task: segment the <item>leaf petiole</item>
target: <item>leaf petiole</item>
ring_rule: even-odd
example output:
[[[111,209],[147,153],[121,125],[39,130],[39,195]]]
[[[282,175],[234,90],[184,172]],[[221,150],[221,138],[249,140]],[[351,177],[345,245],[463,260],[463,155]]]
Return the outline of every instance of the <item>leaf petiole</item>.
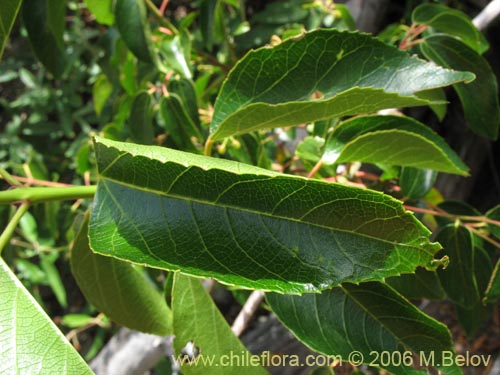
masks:
[[[0,254],[7,244],[12,236],[14,231],[22,217],[30,207],[30,202],[24,202],[17,210],[0,236]]]

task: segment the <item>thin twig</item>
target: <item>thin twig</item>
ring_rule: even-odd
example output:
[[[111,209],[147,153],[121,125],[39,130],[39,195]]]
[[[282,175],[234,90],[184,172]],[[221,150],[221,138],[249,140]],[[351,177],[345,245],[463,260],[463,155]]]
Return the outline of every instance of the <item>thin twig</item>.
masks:
[[[10,240],[19,222],[24,214],[26,213],[30,206],[29,202],[24,202],[17,210],[3,231],[0,236],[0,255],[4,248]]]
[[[492,244],[499,249],[500,249],[500,243],[494,240],[480,231],[473,227],[472,226],[464,225],[465,226],[472,232],[476,235],[480,237],[486,241]]]
[[[164,16],[162,13],[151,0],[145,0],[145,3],[148,9],[153,13],[160,23],[163,26],[167,28],[172,31],[173,34],[178,34],[179,32],[177,28],[166,18]]]
[[[236,318],[231,328],[234,334],[238,337],[244,331],[252,317],[262,301],[264,297],[264,293],[261,291],[253,291],[250,295],[240,312]]]
[[[315,174],[319,172],[319,171],[323,165],[323,159],[320,159],[315,165],[312,169],[307,176],[307,178],[311,178],[314,177]]]
[[[27,177],[17,176],[12,176],[16,179],[21,182],[23,182],[28,185],[34,185],[52,187],[69,187],[74,185],[57,182],[41,180]]]
[[[10,185],[14,186],[18,186],[22,185],[16,178],[3,168],[0,167],[0,177],[7,181]]]
[[[500,221],[494,220],[484,216],[455,215],[445,212],[438,212],[433,210],[417,207],[406,205],[404,205],[404,208],[411,211],[436,216],[447,217],[457,219],[475,221],[480,222],[484,222],[490,224],[500,226]]]

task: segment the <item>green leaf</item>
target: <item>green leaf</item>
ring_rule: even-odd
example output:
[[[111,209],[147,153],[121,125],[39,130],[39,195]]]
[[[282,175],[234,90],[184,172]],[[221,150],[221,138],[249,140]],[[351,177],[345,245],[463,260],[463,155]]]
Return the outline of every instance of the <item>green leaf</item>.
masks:
[[[473,80],[472,73],[446,70],[406,54],[367,35],[333,30],[317,30],[296,38],[291,38],[272,48],[264,47],[249,53],[237,63],[226,79],[216,102],[211,127],[213,141],[232,135],[246,133],[257,129],[290,126],[336,116],[343,116],[375,111],[384,108],[422,105],[429,102],[412,96],[417,92],[449,85],[456,82]],[[311,99],[320,95],[320,99]]]
[[[474,25],[469,17],[464,13],[458,10],[449,8],[445,6],[437,4],[423,4],[414,9],[412,16],[412,22],[430,26],[436,31],[460,38],[463,42],[478,53],[483,54],[489,47],[487,40],[483,35]]]
[[[22,13],[23,17],[23,22],[26,28],[31,45],[36,55],[41,62],[56,78],[60,78],[66,68],[67,58],[64,50],[63,39],[65,8],[65,1],[41,0],[24,0]]]
[[[130,115],[128,121],[127,121],[131,139],[134,143],[147,144],[152,144],[154,139],[153,119],[152,102],[152,96],[147,92],[144,91],[137,94],[134,98],[132,103]]]
[[[1,327],[0,334],[0,374],[17,374],[21,373],[44,374],[92,374],[92,372],[77,352],[12,272],[2,259],[0,259],[0,280],[1,290],[0,295],[1,301],[0,314],[1,318],[0,323]]]
[[[476,80],[466,85],[462,83],[455,84],[454,88],[460,99],[464,109],[465,117],[472,131],[488,138],[493,139],[497,139],[500,120],[500,108],[498,102],[498,88],[496,78],[488,62],[475,51],[455,38],[444,35],[432,35],[424,39],[426,40],[419,45],[422,53],[428,58],[440,65],[448,68],[472,71],[476,76]]]
[[[61,324],[71,329],[76,328],[82,327],[92,323],[95,319],[93,317],[85,314],[66,314],[68,315],[64,315],[61,319]]]
[[[113,6],[114,0],[84,0],[86,5],[91,12],[96,18],[99,23],[107,25],[113,25],[115,18],[113,11]]]
[[[434,113],[437,117],[440,122],[443,120],[446,115],[447,111],[447,107],[446,96],[444,89],[439,88],[437,89],[422,91],[416,94],[417,97],[430,101],[429,107]]]
[[[189,79],[192,78],[190,63],[190,43],[189,35],[186,30],[181,30],[178,35],[168,36],[163,35],[163,40],[160,46],[160,50],[167,66],[184,77]]]
[[[93,100],[94,106],[94,110],[99,117],[101,113],[107,100],[113,91],[113,85],[103,73],[97,79],[92,88]]]
[[[400,174],[399,183],[402,192],[406,198],[415,200],[424,197],[431,188],[433,187],[437,177],[437,173],[433,170],[410,167],[403,167]]]
[[[225,360],[235,355],[244,358],[251,356],[241,342],[234,335],[223,316],[219,311],[199,280],[187,277],[176,272],[174,280],[172,299],[172,308],[174,315],[173,325],[175,337],[174,344],[176,353],[181,353],[182,348],[191,341],[205,358],[214,360],[214,364],[207,364],[199,358],[193,358],[191,365],[187,360],[182,367],[182,373],[188,375],[201,374],[205,375],[234,374],[264,374],[268,373],[260,366],[242,366],[242,360],[238,361],[238,365],[231,366],[229,362],[225,365]]]
[[[212,51],[213,45],[214,23],[215,13],[217,10],[219,2],[218,0],[200,0],[200,28],[203,39],[204,46],[208,51]]]
[[[153,288],[151,284],[131,265],[112,258],[94,254],[89,247],[87,234],[88,230],[88,217],[83,222],[75,239],[71,252],[71,269],[77,283],[88,302],[95,306],[98,310],[106,314],[111,319],[129,328],[158,335],[165,335],[172,332],[172,312],[167,306],[161,294]]]
[[[130,50],[138,59],[148,63],[153,63],[155,59],[151,38],[151,34],[147,20],[147,13],[144,1],[140,0],[116,0],[115,11],[115,17],[116,25],[125,43]]]
[[[485,293],[485,297],[483,298],[483,302],[487,302],[490,303],[495,302],[500,295],[500,271],[499,273],[500,265],[500,260],[498,260],[494,268],[492,273]]]
[[[499,221],[500,223],[500,205],[498,205],[486,212],[486,217],[492,220]],[[495,237],[500,239],[500,225],[499,225],[488,223],[488,227],[491,232]]]
[[[450,260],[449,264],[447,268],[438,270],[438,275],[444,290],[452,301],[466,308],[473,305],[479,301],[482,291],[479,290],[476,277],[476,273],[481,271],[475,268],[475,253],[477,250],[473,245],[473,240],[470,231],[462,226],[457,226],[453,223],[442,228],[436,236],[436,240],[445,248],[438,254],[443,255],[448,255]]]
[[[2,6],[2,10],[0,14],[0,58],[2,57],[10,32],[15,21],[21,5],[22,0],[4,0]]]
[[[401,202],[377,192],[282,174],[234,162],[157,147],[121,143],[95,137],[96,155],[100,176],[91,216],[90,233],[91,246],[97,253],[169,270],[179,270],[186,274],[202,277],[213,277],[223,283],[258,289],[290,293],[314,292],[346,281],[359,282],[412,272],[417,265],[432,266],[434,254],[439,247],[428,240],[429,232],[411,213],[404,211]]]
[[[62,307],[67,308],[67,299],[66,290],[60,276],[59,272],[57,268],[54,264],[58,257],[58,253],[54,253],[50,254],[45,254],[41,255],[40,264],[41,268],[44,272],[46,276],[48,284],[51,288],[58,302]]]
[[[169,93],[178,95],[186,111],[190,118],[190,120],[194,123],[196,127],[200,127],[200,123],[198,111],[198,106],[195,88],[192,80],[185,78],[181,78],[175,79],[170,79],[167,86],[167,89]],[[201,134],[195,134],[196,136],[201,137]]]
[[[406,366],[398,366],[398,363],[385,363],[375,360],[374,352],[401,352],[410,351],[417,354],[417,358],[409,362],[416,365],[421,364],[422,354],[434,356],[433,365],[442,364],[442,356],[444,352],[453,353],[451,337],[446,327],[425,314],[387,285],[377,282],[369,282],[358,285],[345,283],[340,287],[325,291],[321,294],[306,294],[302,296],[293,296],[273,294],[267,294],[266,298],[273,311],[284,325],[290,329],[296,337],[314,350],[327,355],[341,356],[344,361],[359,360],[363,363],[373,365],[379,363],[378,367],[383,368],[395,374],[417,374],[421,372]],[[439,369],[446,373],[461,373],[456,366],[443,366]],[[348,356],[356,350],[361,356],[353,357]]]
[[[315,136],[306,136],[297,146],[296,155],[302,159],[309,161],[313,163],[317,163],[321,159],[323,152],[323,148],[325,143],[325,139],[321,137]]]
[[[463,175],[467,175],[468,168],[442,138],[435,133],[428,127],[421,123],[408,117],[398,116],[365,116],[346,121],[337,126],[327,141],[323,159],[328,164],[356,161],[423,168]]]
[[[428,271],[420,267],[416,269],[415,274],[407,274],[389,278],[386,281],[388,285],[407,298],[416,300],[420,299],[443,300],[446,296],[438,277],[436,271]]]

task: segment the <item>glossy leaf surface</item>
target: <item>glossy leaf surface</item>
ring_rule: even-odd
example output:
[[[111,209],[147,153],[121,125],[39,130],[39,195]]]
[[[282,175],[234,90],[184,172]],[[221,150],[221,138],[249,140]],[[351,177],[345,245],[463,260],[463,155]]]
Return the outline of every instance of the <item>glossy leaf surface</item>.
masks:
[[[419,45],[422,52],[425,56],[440,65],[449,68],[460,70],[467,70],[473,72],[476,76],[476,80],[468,84],[458,83],[453,86],[460,98],[463,107],[466,120],[473,132],[491,139],[496,139],[498,135],[498,131],[500,123],[500,109],[498,101],[498,88],[496,78],[488,62],[475,51],[460,41],[452,37],[444,35],[433,35],[426,38],[424,42]]]
[[[75,239],[71,252],[71,268],[78,285],[88,302],[104,313],[112,320],[131,329],[162,336],[172,332],[172,313],[161,294],[156,290],[152,286],[131,264],[93,253],[89,247],[88,234],[88,218],[83,223]]]
[[[426,126],[408,117],[396,116],[367,116],[352,119],[338,125],[327,141],[323,158],[328,163],[334,163],[357,161],[424,168],[456,174],[467,175],[468,168],[442,138]]]
[[[172,309],[174,313],[174,332],[176,337],[174,342],[176,353],[181,353],[182,349],[188,342],[192,342],[204,357],[214,359],[214,363],[211,365],[195,358],[190,365],[187,360],[182,367],[183,374],[190,375],[208,375],[231,374],[255,375],[267,373],[261,366],[243,366],[240,361],[238,365],[230,365],[229,360],[224,367],[224,355],[229,359],[233,355],[241,356],[250,355],[239,339],[235,337],[228,324],[199,280],[176,273],[172,293]]]
[[[419,199],[423,197],[433,187],[437,177],[437,172],[427,169],[416,168],[410,167],[405,167],[401,169],[399,183],[402,192],[406,198],[413,199]]]
[[[474,79],[473,75],[467,72],[459,72],[442,69],[416,58],[363,34],[330,30],[313,31],[297,38],[291,38],[272,48],[265,47],[248,53],[231,71],[222,88],[215,105],[211,131],[213,141],[232,135],[246,133],[257,129],[289,126],[336,116],[342,116],[370,112],[385,108],[421,105],[429,103],[413,96],[416,92],[449,85],[456,82]]]
[[[72,374],[91,375],[92,372],[77,352],[21,283],[1,258],[0,259],[0,369],[1,374]]]
[[[0,13],[0,58],[2,57],[10,32],[15,21],[21,5],[22,0],[6,0],[2,2],[2,10]]]
[[[362,354],[354,359],[362,358],[364,363],[369,364],[373,359],[371,352],[393,351],[406,351],[430,353],[434,351],[436,363],[441,363],[441,352],[453,350],[450,334],[445,326],[426,315],[387,285],[376,282],[369,282],[358,285],[346,284],[319,294],[308,294],[301,296],[289,296],[268,293],[266,298],[273,311],[283,323],[287,327],[296,335],[298,339],[316,351],[329,355],[341,355],[345,361],[353,358],[348,355],[354,351]],[[420,372],[409,367],[390,364],[378,366],[396,374],[415,374]],[[461,373],[454,367],[440,369],[446,373]]]
[[[380,280],[387,276],[413,272],[417,265],[431,266],[433,255],[439,247],[428,240],[429,232],[411,213],[405,212],[399,201],[377,192],[286,175],[234,162],[191,154],[163,148],[127,144],[96,138],[95,143],[100,179],[91,215],[90,234],[91,248],[99,253],[155,267],[181,271],[186,274],[203,277],[213,277],[222,282],[252,288],[291,293],[313,292],[348,281]]]
[[[445,33],[460,38],[466,44],[480,54],[484,53],[489,47],[487,40],[484,36],[474,25],[469,17],[464,13],[458,10],[454,9],[438,4],[431,4],[427,3],[419,6],[412,12],[412,22],[431,26],[435,31]]]

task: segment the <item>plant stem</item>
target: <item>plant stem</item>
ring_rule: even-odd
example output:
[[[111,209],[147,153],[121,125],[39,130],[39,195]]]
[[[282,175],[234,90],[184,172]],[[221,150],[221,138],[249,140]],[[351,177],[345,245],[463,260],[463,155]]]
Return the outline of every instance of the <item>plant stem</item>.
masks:
[[[233,332],[238,338],[247,326],[250,320],[262,301],[264,297],[264,292],[256,290],[251,293],[245,304],[237,317],[234,322],[231,328]]]
[[[483,222],[495,225],[500,226],[500,221],[497,221],[484,216],[478,216],[456,215],[450,214],[446,212],[438,212],[433,210],[417,207],[406,205],[404,205],[404,208],[411,211],[436,216],[447,217],[457,219],[475,221],[479,222]]]
[[[7,181],[10,185],[14,186],[18,186],[22,185],[21,183],[8,172],[4,169],[0,167],[0,177],[1,177]]]
[[[494,240],[481,232],[475,228],[468,225],[465,225],[465,227],[469,229],[471,232],[480,237],[486,241],[492,244],[499,249],[500,249],[500,243]]]
[[[211,156],[212,150],[213,142],[210,137],[208,137],[205,144],[204,151],[204,155],[207,156]]]
[[[24,202],[17,210],[0,236],[0,254],[7,244],[13,235],[14,231],[23,215],[24,215],[31,205],[27,202]]]
[[[96,187],[94,184],[93,186],[82,186],[60,187],[24,187],[0,192],[0,204],[10,204],[10,203],[26,201],[32,203],[49,201],[70,200],[85,198],[91,198],[95,195]]]
[[[145,0],[145,3],[148,8],[155,16],[162,25],[172,31],[173,34],[178,34],[179,32],[177,28],[166,18],[164,16],[161,12],[151,0]]]
[[[307,178],[312,178],[320,170],[323,165],[323,161],[321,158],[314,166],[307,176]]]
[[[74,186],[74,185],[62,183],[58,182],[41,180],[33,178],[29,178],[20,176],[14,176],[16,175],[12,176],[19,181],[28,185],[48,186],[49,187],[67,187]]]

